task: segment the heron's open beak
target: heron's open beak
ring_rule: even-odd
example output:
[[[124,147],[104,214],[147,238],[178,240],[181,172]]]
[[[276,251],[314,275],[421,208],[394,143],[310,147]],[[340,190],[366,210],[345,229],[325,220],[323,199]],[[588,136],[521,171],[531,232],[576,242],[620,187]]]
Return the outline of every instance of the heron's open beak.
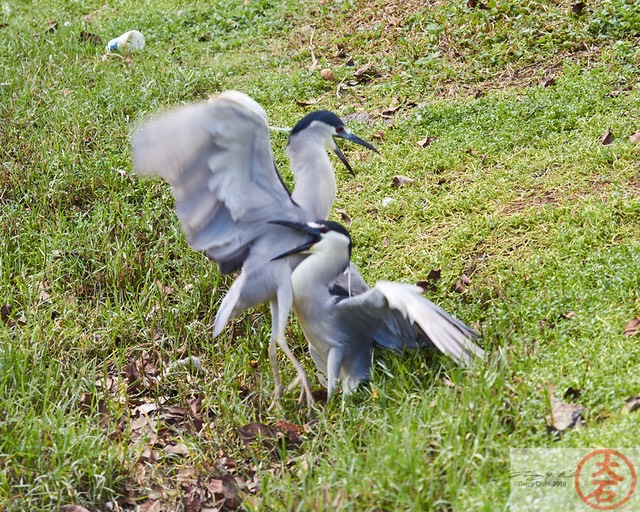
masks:
[[[336,136],[365,147],[377,153],[379,153],[375,147],[369,143],[361,139],[352,133],[346,131],[346,129],[341,132],[335,135]],[[337,145],[336,145],[333,151],[340,159],[351,174],[355,176],[355,174],[351,167],[346,158]]]
[[[311,235],[311,240],[306,243],[283,253],[273,258],[272,261],[286,257],[290,255],[302,253],[310,249],[310,248],[321,240],[322,233],[319,229],[304,223],[300,223],[283,220],[277,220],[268,222],[271,224],[275,224],[285,226]]]

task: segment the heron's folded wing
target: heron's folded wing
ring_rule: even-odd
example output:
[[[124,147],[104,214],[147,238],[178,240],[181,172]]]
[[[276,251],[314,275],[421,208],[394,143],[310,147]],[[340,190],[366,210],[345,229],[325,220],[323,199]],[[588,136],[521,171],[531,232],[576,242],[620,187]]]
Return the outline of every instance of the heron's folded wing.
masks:
[[[483,358],[485,352],[473,342],[479,336],[475,331],[453,317],[421,295],[421,289],[415,286],[398,283],[379,281],[372,290],[351,298],[342,300],[334,307],[340,322],[361,335],[369,337],[377,344],[390,349],[399,350],[431,344],[457,361],[469,362],[473,355]]]
[[[188,242],[194,249],[203,250],[220,265],[222,272],[229,272],[241,267],[253,242],[265,232],[265,223],[270,220],[303,220],[302,213],[292,200],[277,171],[272,151],[266,114],[255,101],[241,93],[227,92],[210,101],[182,107],[146,123],[137,130],[133,138],[134,167],[141,174],[159,173],[171,186],[176,203],[176,210]]]

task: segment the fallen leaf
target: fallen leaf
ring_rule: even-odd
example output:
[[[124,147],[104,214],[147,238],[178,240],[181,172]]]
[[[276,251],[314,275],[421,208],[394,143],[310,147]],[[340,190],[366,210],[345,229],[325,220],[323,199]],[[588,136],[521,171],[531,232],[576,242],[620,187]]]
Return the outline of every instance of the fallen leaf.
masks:
[[[189,455],[189,451],[186,445],[181,443],[178,443],[174,445],[168,445],[164,447],[164,452],[169,455],[184,456]]]
[[[371,135],[372,139],[373,139],[380,142],[384,140],[384,132],[381,130]]]
[[[304,431],[304,427],[282,420],[277,420],[274,425],[278,429],[285,434],[286,438],[290,441],[294,443],[300,443],[300,436]]]
[[[386,207],[395,202],[395,199],[394,199],[390,197],[386,197],[381,200],[381,205],[382,207]]]
[[[640,142],[640,130],[636,131],[636,132],[629,136],[629,141],[633,143],[634,144],[639,144]]]
[[[603,145],[609,145],[613,143],[614,139],[614,137],[609,127],[607,129],[600,139],[600,143]]]
[[[565,319],[568,319],[573,318],[576,314],[575,312],[571,311],[570,311],[563,315]]]
[[[200,512],[202,509],[202,501],[199,493],[197,489],[193,489],[190,494],[183,497],[183,508],[184,512]]]
[[[354,76],[357,77],[359,77],[365,74],[371,70],[372,69],[370,65],[368,64],[359,68],[354,72]]]
[[[436,139],[436,137],[431,136],[427,136],[427,137],[417,143],[420,147],[425,148],[432,144]]]
[[[578,404],[569,404],[554,397],[554,387],[550,383],[549,388],[551,407],[551,414],[547,419],[547,429],[548,433],[553,434],[557,436],[570,429],[583,424],[583,419],[582,415],[584,408]]]
[[[58,21],[51,19],[52,20],[48,20],[47,23],[48,29],[47,27],[47,32],[55,32],[58,28]]]
[[[9,304],[4,304],[0,309],[0,319],[3,323],[7,323],[7,321],[9,318],[11,311],[11,305]]]
[[[581,396],[582,392],[580,389],[577,389],[570,386],[565,392],[563,396],[564,400],[575,400]]]
[[[138,505],[139,506],[135,509],[140,512],[161,512],[165,510],[160,500],[150,499]]]
[[[436,287],[435,283],[440,280],[441,276],[441,269],[432,269],[428,274],[425,280],[420,280],[415,284],[420,287],[425,291],[437,291],[437,287]]]
[[[351,219],[347,212],[343,209],[337,208],[335,212],[339,213],[344,224],[348,227],[351,223]]]
[[[555,85],[556,81],[555,77],[548,75],[546,75],[541,79],[540,84],[543,88],[549,87]]]
[[[395,188],[403,187],[404,186],[414,182],[415,180],[411,178],[404,176],[400,175],[396,175],[395,177],[394,175],[392,186]]]
[[[87,42],[95,46],[102,46],[103,42],[99,35],[82,30],[79,35],[79,42]]]
[[[323,100],[324,96],[320,96],[320,97],[308,99],[303,101],[294,98],[294,102],[299,106],[303,106],[301,107],[308,106],[316,105],[318,104]]]
[[[627,337],[640,333],[640,318],[635,318],[631,320],[630,320],[625,327],[624,334]]]
[[[257,440],[270,440],[277,439],[279,436],[277,431],[264,424],[256,422],[253,422],[238,428],[239,434],[244,444],[249,444]]]
[[[622,412],[626,414],[633,412],[639,409],[640,409],[640,396],[634,396],[636,397],[631,397],[626,400],[625,404],[622,409]]]
[[[452,290],[453,292],[461,294],[466,292],[468,290],[467,289],[461,281],[458,281],[453,285]]]
[[[577,2],[572,5],[571,10],[572,14],[579,16],[582,14],[586,6],[583,2]]]
[[[471,280],[467,275],[463,274],[459,277],[460,281],[463,285],[468,286],[470,285],[472,281]]]
[[[320,75],[322,79],[329,81],[335,81],[335,77],[331,69],[327,68],[322,70],[321,69]]]

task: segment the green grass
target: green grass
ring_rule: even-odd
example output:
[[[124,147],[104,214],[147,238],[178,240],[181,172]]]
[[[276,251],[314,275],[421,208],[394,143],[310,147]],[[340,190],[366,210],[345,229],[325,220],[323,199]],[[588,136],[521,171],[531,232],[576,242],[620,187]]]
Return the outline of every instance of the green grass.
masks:
[[[98,511],[117,499],[125,509],[157,498],[167,510],[175,510],[192,489],[219,472],[223,456],[235,460],[235,476],[258,485],[245,490],[245,508],[262,510],[504,510],[509,494],[509,448],[516,447],[636,446],[639,432],[635,414],[622,414],[624,400],[639,393],[640,347],[636,337],[622,337],[626,322],[640,315],[640,147],[627,140],[639,127],[640,8],[632,0],[593,1],[580,15],[571,13],[572,2],[488,0],[486,10],[467,8],[467,2],[292,2],[220,0],[209,2],[156,1],[148,3],[44,0],[6,2],[0,14],[0,370],[0,510],[51,510],[73,502]],[[382,131],[379,156],[346,147],[356,178],[337,166],[339,194],[335,204],[352,218],[353,258],[369,282],[385,278],[413,283],[439,268],[443,276],[428,297],[467,322],[480,325],[489,362],[464,371],[437,354],[377,355],[372,382],[353,395],[309,411],[296,409],[294,393],[285,399],[283,411],[267,411],[273,383],[266,352],[270,320],[265,306],[245,314],[214,341],[211,332],[216,309],[231,281],[185,244],[166,185],[133,175],[129,137],[135,123],[153,111],[233,88],[247,92],[264,106],[273,125],[290,126],[307,111],[293,101],[323,98],[317,107],[360,116],[348,124],[365,140]],[[581,390],[587,425],[555,440],[546,433],[550,382],[559,396],[570,386]],[[243,444],[237,428],[252,422],[274,425],[280,420],[307,426],[299,443],[273,449],[262,443]],[[106,41],[133,27],[145,33],[148,46],[127,58],[102,56]],[[320,78],[318,70],[330,66],[343,82],[365,63],[377,72],[371,81],[341,88]],[[289,339],[311,375],[316,373],[295,320],[288,329]],[[462,296],[450,290],[454,282],[475,263],[471,284]],[[273,133],[276,159],[286,170],[285,135]],[[170,364],[193,354],[202,360],[203,372]],[[395,99],[405,103],[388,121],[377,115]],[[176,442],[187,446],[189,457],[172,456],[163,448]],[[192,406],[195,412],[178,421],[165,408]],[[397,190],[391,184],[398,173],[416,180]],[[131,365],[142,367],[143,383],[132,384]],[[598,140],[609,127],[615,142],[604,147]],[[152,402],[163,413],[140,413],[138,408]],[[538,85],[545,73],[555,76],[555,86]],[[79,35],[84,31],[102,38],[97,46]],[[426,149],[416,144],[427,136],[437,137]],[[295,376],[283,357],[284,379]],[[311,48],[319,63],[313,74]]]

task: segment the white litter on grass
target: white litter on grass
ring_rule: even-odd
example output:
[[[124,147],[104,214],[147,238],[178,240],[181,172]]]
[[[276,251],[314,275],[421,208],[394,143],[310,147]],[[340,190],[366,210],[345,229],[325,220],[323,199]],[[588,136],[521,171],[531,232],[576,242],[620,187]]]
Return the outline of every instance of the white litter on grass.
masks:
[[[109,41],[106,47],[107,52],[134,50],[139,50],[145,47],[145,40],[144,36],[141,32],[134,30],[126,32],[120,36]]]
[[[386,197],[382,199],[381,204],[384,207],[386,207],[392,203],[396,200],[390,197]]]

